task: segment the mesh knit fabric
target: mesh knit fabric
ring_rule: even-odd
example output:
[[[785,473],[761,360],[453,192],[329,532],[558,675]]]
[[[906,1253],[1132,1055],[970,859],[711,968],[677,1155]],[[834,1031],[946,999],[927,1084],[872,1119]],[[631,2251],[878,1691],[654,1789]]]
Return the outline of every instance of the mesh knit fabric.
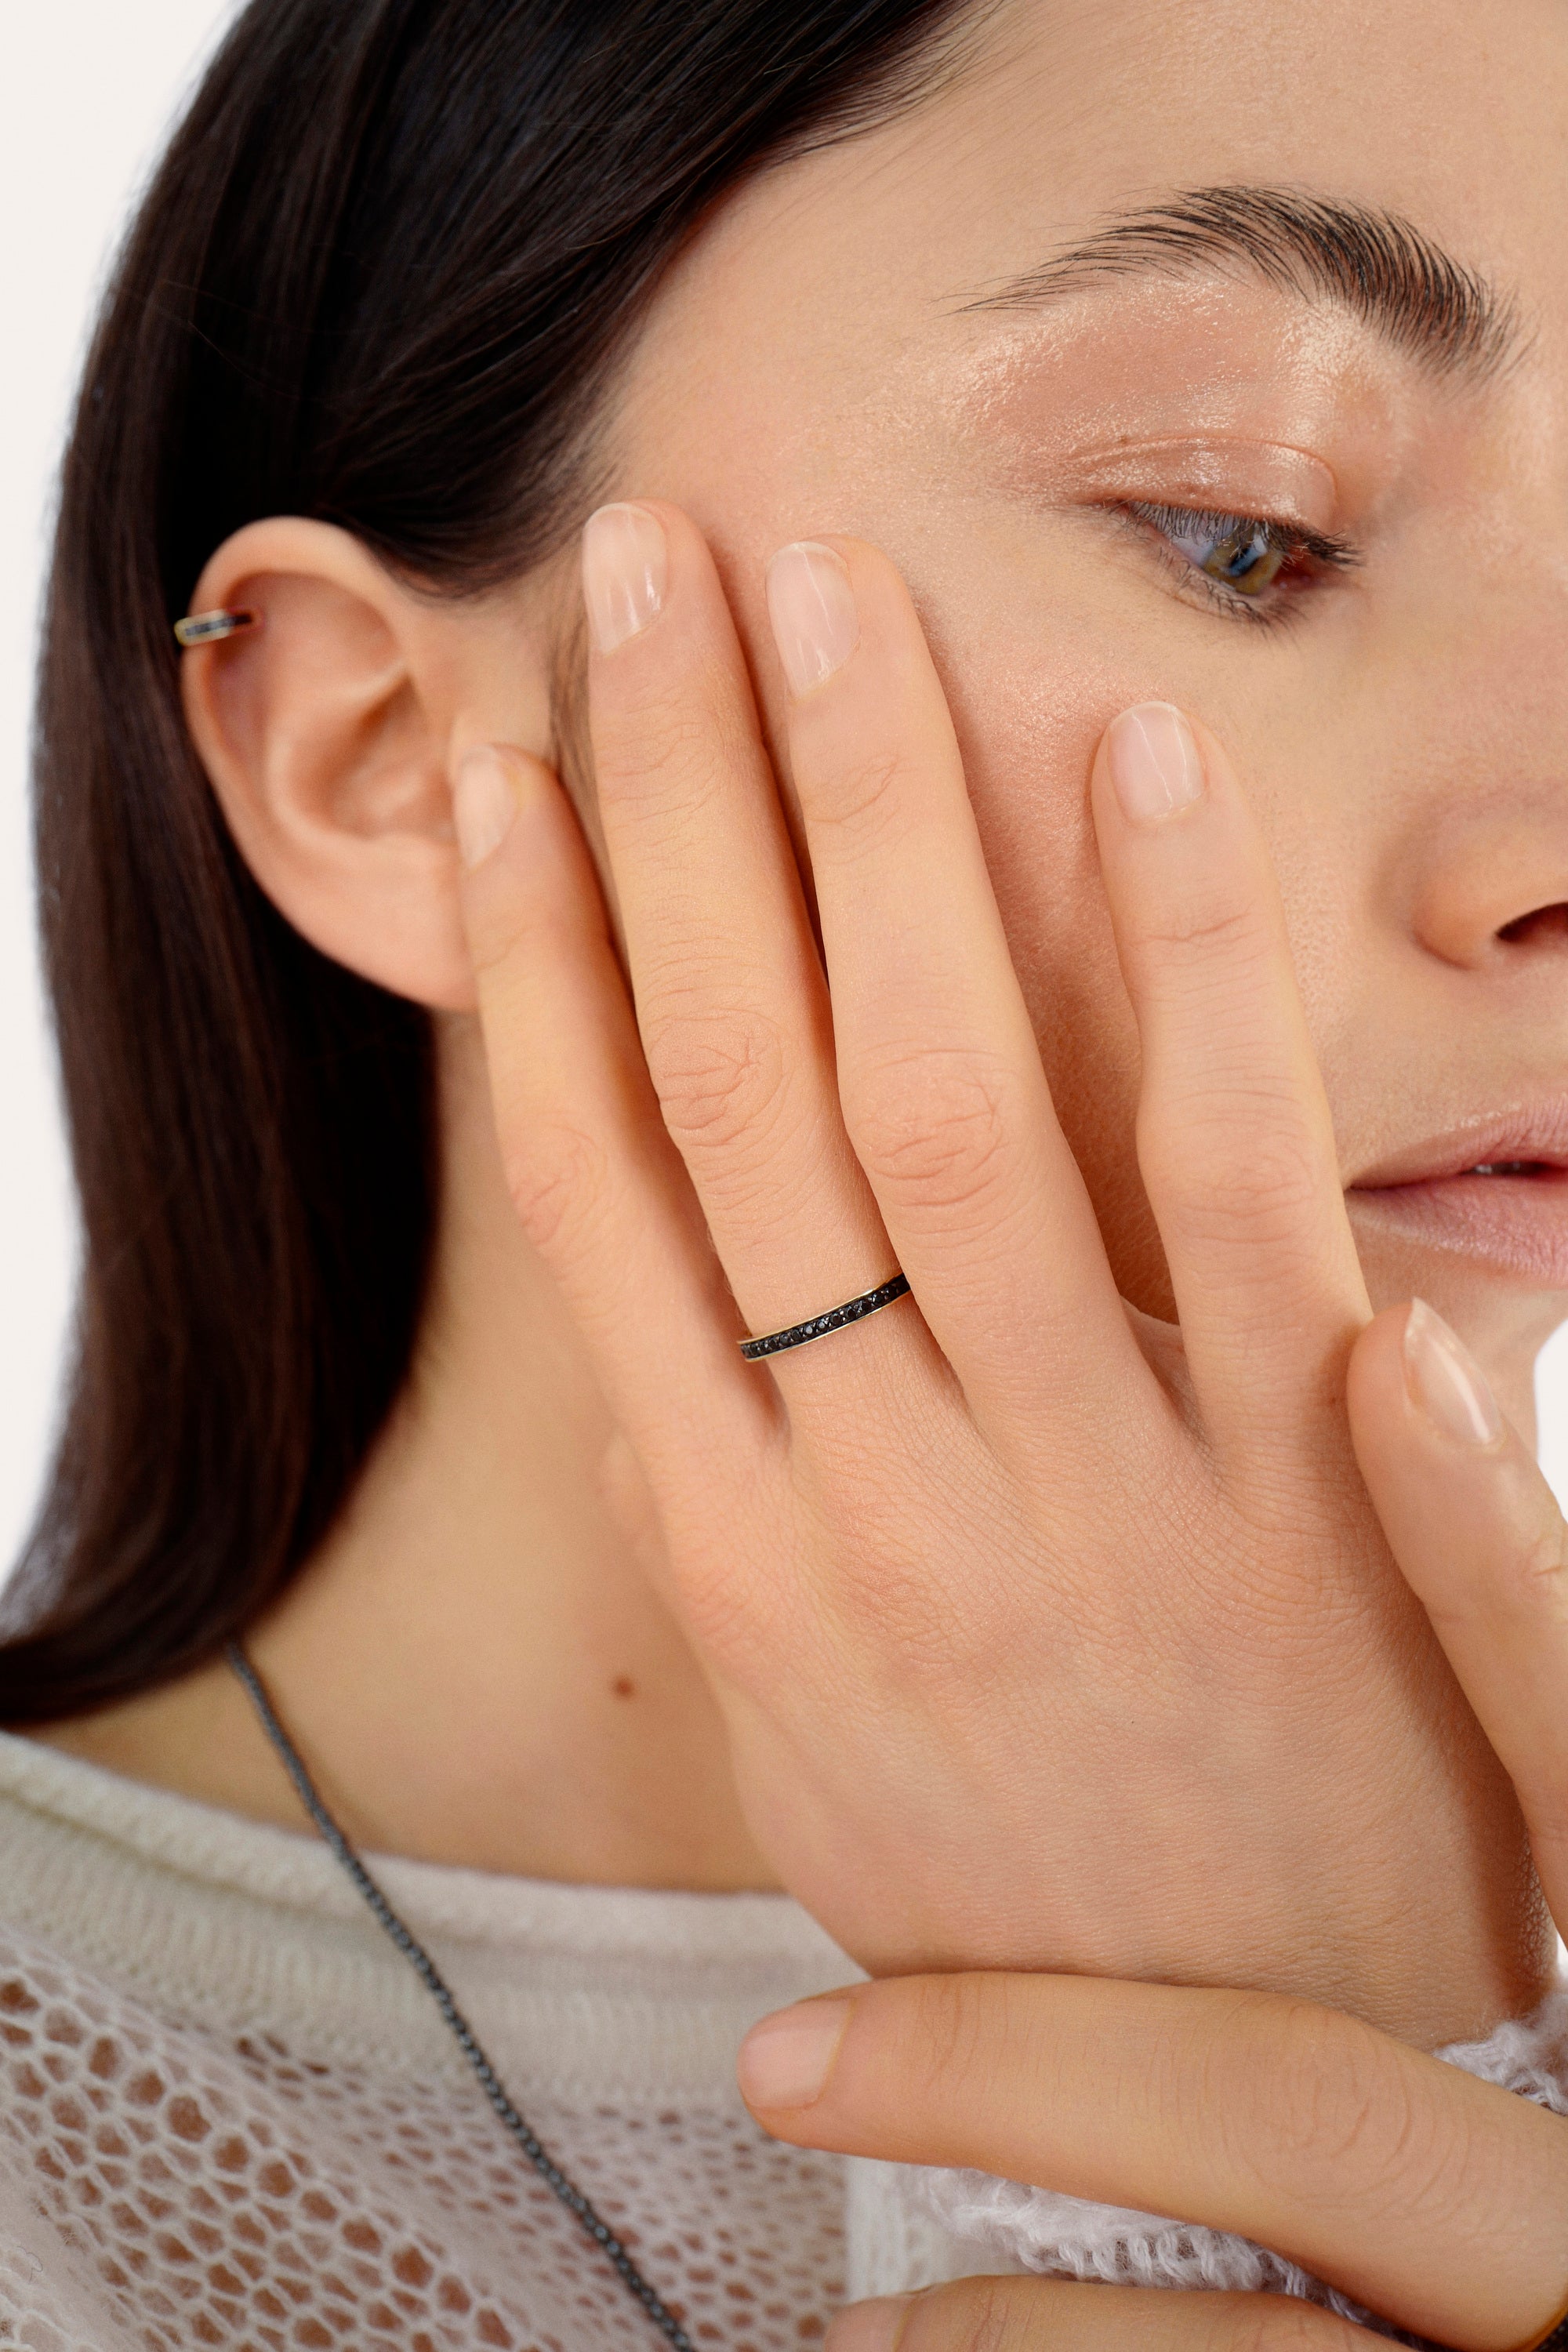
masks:
[[[8,2214],[0,2262],[0,2345],[113,2347],[406,2347],[412,2352],[494,2347],[646,2352],[658,2339],[615,2276],[482,2111],[443,2081],[381,2083],[361,2072],[300,2062],[270,2039],[242,2038],[229,2047],[163,2021],[12,1935],[0,1937],[0,2144],[13,2190],[26,2181],[34,2210]],[[817,2340],[843,2291],[840,2168],[770,2145],[742,2116],[700,2111],[639,2116],[552,2103],[537,2110],[540,2128],[673,2302],[697,2341],[781,2352]]]
[[[653,2352],[661,2337],[497,2123],[424,1991],[315,1841],[236,1820],[0,1735],[0,2346],[47,2352],[169,2352],[204,2345],[252,2352],[399,2347],[399,2352]],[[795,2352],[819,2339],[846,2293],[843,2162],[772,2143],[749,2118],[732,2084],[735,2044],[757,2014],[855,1973],[828,1938],[782,1896],[704,1897],[547,1886],[383,1860],[388,1888],[449,1975],[519,2104],[700,2344],[735,2352]]]
[[[660,2337],[501,2131],[421,1988],[317,1841],[247,1822],[0,1734],[0,2347],[36,2352],[283,2352],[385,2347],[404,2352],[654,2352]],[[377,1874],[449,1981],[530,2121],[612,2224],[698,2344],[725,2352],[780,2352],[817,2342],[839,2302],[985,2270],[1323,2291],[1241,2241],[988,2179],[829,2158],[770,2143],[748,2117],[732,2084],[735,2046],[755,2017],[856,1973],[830,1941],[787,1897],[691,1895],[552,1886],[377,1857]],[[1568,1995],[1535,2021],[1451,2058],[1558,2106],[1568,2105]]]

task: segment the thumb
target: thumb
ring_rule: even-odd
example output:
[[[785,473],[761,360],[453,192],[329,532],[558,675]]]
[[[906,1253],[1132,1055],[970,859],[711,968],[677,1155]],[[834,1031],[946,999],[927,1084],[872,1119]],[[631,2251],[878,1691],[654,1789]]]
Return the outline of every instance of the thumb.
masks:
[[[1480,1724],[1513,1782],[1528,1828],[1542,1884],[1560,1931],[1568,1927],[1568,1528],[1532,1455],[1503,1417],[1481,1369],[1446,1322],[1420,1300],[1381,1313],[1359,1336],[1351,1360],[1347,1402],[1359,1464],[1397,1563],[1422,1603]]]

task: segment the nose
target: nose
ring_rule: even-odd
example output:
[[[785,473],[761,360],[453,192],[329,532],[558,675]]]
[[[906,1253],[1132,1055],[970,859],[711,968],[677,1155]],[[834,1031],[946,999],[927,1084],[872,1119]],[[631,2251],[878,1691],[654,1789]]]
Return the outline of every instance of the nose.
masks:
[[[1426,847],[1410,912],[1415,936],[1424,947],[1450,965],[1471,971],[1522,971],[1545,960],[1568,959],[1568,784],[1510,792],[1506,804],[1468,809],[1457,823],[1439,824]]]

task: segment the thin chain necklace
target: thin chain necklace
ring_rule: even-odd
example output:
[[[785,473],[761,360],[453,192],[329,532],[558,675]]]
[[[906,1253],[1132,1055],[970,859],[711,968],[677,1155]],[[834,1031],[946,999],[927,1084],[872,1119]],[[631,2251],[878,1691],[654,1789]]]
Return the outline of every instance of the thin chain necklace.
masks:
[[[497,2116],[521,2147],[536,2172],[610,2263],[623,2283],[676,2352],[697,2352],[690,2338],[584,2193],[556,2163],[514,2105],[430,1957],[387,1899],[321,1799],[304,1763],[280,1721],[266,1689],[239,1640],[227,1644],[227,1660],[252,1702],[263,1727],[320,1833],[386,1934],[419,1976],[459,2046]]]

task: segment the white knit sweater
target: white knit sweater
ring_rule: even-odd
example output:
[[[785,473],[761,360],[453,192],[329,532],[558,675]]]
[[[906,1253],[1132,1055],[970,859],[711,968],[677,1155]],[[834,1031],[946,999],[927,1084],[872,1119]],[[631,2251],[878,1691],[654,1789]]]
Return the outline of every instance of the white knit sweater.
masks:
[[[486,2106],[426,1994],[320,1843],[123,1780],[45,1747],[0,1735],[0,2345],[54,2352],[162,2352],[162,2347],[407,2347],[407,2352],[647,2352],[658,2339],[613,2273],[529,2170]],[[787,1897],[666,1894],[549,1885],[378,1857],[375,1873],[444,1972],[519,2105],[615,2227],[695,2338],[720,2352],[801,2352],[841,2300],[984,2269],[1037,2268],[1193,2284],[1281,2284],[1238,2242],[965,2176],[855,2163],[776,2146],[754,2127],[733,2089],[735,2047],[757,2015],[858,1973],[827,1937]],[[1568,2074],[1568,2002],[1513,2048],[1494,2036],[1483,2069],[1555,2100]]]

